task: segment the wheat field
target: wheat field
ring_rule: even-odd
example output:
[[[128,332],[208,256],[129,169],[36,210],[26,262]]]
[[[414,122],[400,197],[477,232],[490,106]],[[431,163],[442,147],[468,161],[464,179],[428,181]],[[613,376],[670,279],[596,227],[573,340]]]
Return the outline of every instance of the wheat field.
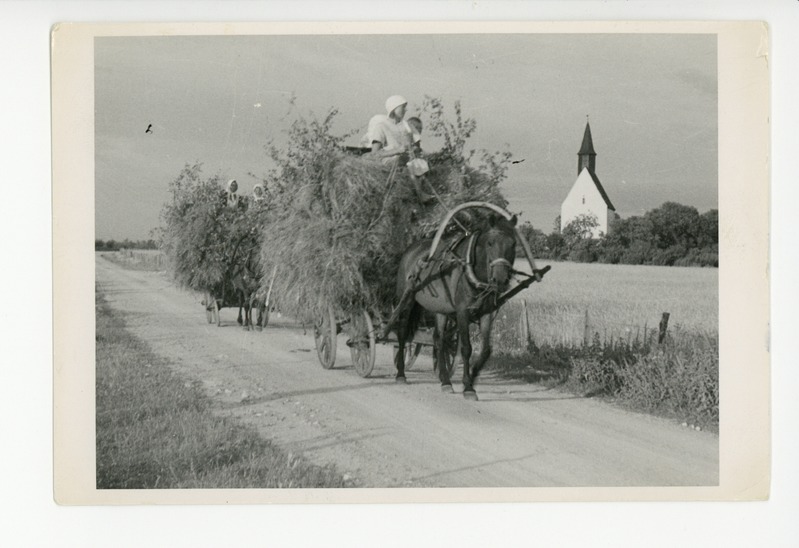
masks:
[[[509,302],[498,314],[494,346],[508,350],[522,347],[524,328],[521,312],[526,308],[530,335],[536,344],[577,344],[586,338],[586,315],[589,338],[598,336],[601,340],[620,339],[631,340],[644,337],[644,332],[654,337],[664,312],[670,313],[668,326],[670,331],[688,331],[717,336],[719,303],[718,284],[718,269],[594,264],[541,261],[538,268],[551,264],[552,268],[541,283],[536,283]],[[520,263],[516,269],[525,269]]]

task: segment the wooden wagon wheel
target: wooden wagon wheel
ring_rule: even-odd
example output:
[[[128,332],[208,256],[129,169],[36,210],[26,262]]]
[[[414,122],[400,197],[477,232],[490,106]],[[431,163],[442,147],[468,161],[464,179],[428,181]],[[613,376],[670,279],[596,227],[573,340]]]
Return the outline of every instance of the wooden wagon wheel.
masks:
[[[420,343],[412,344],[406,344],[405,349],[405,370],[410,370],[416,362],[417,358],[421,352],[423,345]],[[398,346],[394,346],[394,356],[396,360],[396,354],[398,350]]]
[[[252,310],[256,311],[255,323],[256,329],[260,331],[268,325],[269,319],[269,307],[262,301],[256,297],[252,297],[250,305]]]
[[[270,317],[270,313],[269,308],[267,305],[263,310],[262,315],[262,319],[261,326],[265,328],[268,324]]]
[[[362,313],[353,315],[349,325],[350,338],[347,343],[350,348],[352,360],[357,373],[362,377],[368,377],[371,373],[375,364],[376,344],[373,324],[368,312],[364,311]]]
[[[205,296],[203,303],[205,308],[207,323],[211,324],[214,320],[213,315],[213,310],[212,297],[210,293],[206,291]]]
[[[221,327],[220,308],[218,299],[214,298],[212,298],[212,312],[215,317],[216,321],[217,327]]]
[[[459,339],[457,331],[457,323],[452,319],[448,319],[442,337],[442,341],[445,350],[444,355],[444,363],[448,373],[448,378],[451,379],[454,372],[458,355],[458,347]],[[434,355],[434,366],[433,371],[435,379],[439,379],[438,370],[438,364]]]
[[[321,364],[324,369],[332,369],[335,363],[337,346],[336,342],[337,326],[333,310],[329,307],[326,314],[314,325],[314,335],[317,354]]]

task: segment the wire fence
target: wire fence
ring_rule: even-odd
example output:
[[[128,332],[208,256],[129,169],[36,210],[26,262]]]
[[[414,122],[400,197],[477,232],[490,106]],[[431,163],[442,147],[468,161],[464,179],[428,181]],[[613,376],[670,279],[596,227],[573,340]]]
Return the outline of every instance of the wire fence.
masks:
[[[496,350],[508,353],[524,352],[533,344],[539,346],[579,346],[599,342],[604,345],[621,343],[631,345],[662,342],[667,333],[670,314],[666,312],[658,312],[651,314],[651,318],[640,321],[622,321],[610,318],[605,314],[587,308],[581,311],[537,309],[523,301],[508,303],[497,315],[492,337],[492,345]]]

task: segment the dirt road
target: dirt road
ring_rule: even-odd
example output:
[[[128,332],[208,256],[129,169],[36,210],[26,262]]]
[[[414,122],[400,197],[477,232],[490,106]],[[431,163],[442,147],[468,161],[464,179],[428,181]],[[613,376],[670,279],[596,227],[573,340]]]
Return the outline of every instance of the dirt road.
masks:
[[[408,375],[409,385],[394,384],[391,349],[380,345],[372,378],[361,379],[353,369],[343,335],[339,336],[337,367],[325,371],[317,361],[312,334],[284,318],[274,318],[263,332],[245,332],[235,323],[235,310],[222,309],[223,327],[207,324],[200,296],[176,289],[163,274],[123,269],[98,255],[96,266],[97,280],[111,307],[124,313],[129,330],[149,343],[156,353],[172,361],[182,374],[201,381],[221,412],[256,426],[264,437],[319,464],[334,464],[362,487],[700,486],[718,484],[718,437],[711,433],[692,431],[670,421],[620,410],[599,401],[581,398],[538,386],[510,382],[485,376],[478,383],[479,402],[466,401],[460,394],[460,369],[454,376],[456,394],[443,394],[432,374],[431,358],[422,355]]]

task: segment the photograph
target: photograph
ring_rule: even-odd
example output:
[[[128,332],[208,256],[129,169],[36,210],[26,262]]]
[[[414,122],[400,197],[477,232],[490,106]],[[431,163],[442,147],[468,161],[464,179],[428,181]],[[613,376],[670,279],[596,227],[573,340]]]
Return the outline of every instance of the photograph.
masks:
[[[723,24],[647,24],[616,25],[396,25],[389,30],[360,25],[339,27],[245,26],[241,31],[101,25],[83,32],[80,79],[90,100],[87,174],[92,209],[80,212],[83,233],[93,232],[92,279],[80,282],[94,293],[94,362],[81,364],[92,393],[79,404],[91,420],[91,485],[81,485],[79,501],[161,500],[166,491],[212,493],[232,489],[246,501],[668,500],[725,498],[739,494],[721,478],[725,449],[719,442],[731,416],[749,411],[721,381],[746,349],[729,353],[734,312],[751,309],[751,332],[767,329],[767,287],[763,279],[742,305],[729,285],[743,259],[735,228],[743,199],[755,236],[768,228],[767,209],[738,191],[743,170],[723,143],[737,121],[721,88],[740,75],[724,68],[738,35]],[[765,268],[765,251],[759,246],[746,268]],[[59,36],[78,29],[54,29],[54,69],[59,60]],[[767,200],[768,179],[748,191]],[[744,113],[765,105],[732,99]],[[751,40],[757,30],[742,24],[741,40]],[[769,475],[763,459],[750,472]]]

